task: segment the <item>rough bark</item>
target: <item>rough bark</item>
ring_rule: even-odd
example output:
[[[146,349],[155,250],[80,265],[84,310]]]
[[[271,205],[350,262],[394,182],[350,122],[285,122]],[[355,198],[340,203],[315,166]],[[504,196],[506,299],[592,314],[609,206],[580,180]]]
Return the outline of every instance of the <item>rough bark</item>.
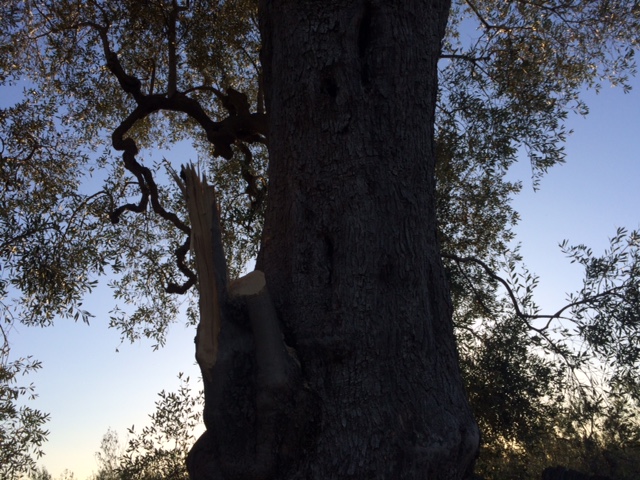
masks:
[[[314,438],[307,438],[305,453],[294,458],[291,469],[279,478],[332,479],[458,479],[466,476],[478,448],[478,430],[468,406],[459,371],[452,324],[452,309],[436,236],[433,137],[438,58],[450,4],[445,0],[389,2],[385,0],[335,1],[264,0],[260,5],[265,95],[269,128],[270,179],[263,245],[259,260],[289,343],[296,349],[311,390],[318,396],[321,421]]]
[[[452,309],[436,236],[433,135],[438,56],[450,5],[447,0],[390,2],[386,0],[337,1],[263,0],[260,5],[260,25],[263,37],[262,56],[270,158],[268,204],[263,243],[257,264],[267,283],[258,272],[248,283],[258,280],[258,287],[234,284],[220,294],[220,326],[218,355],[213,369],[203,366],[206,432],[195,445],[188,460],[191,479],[461,479],[469,475],[478,447],[478,430],[468,406],[459,371],[452,324]]]

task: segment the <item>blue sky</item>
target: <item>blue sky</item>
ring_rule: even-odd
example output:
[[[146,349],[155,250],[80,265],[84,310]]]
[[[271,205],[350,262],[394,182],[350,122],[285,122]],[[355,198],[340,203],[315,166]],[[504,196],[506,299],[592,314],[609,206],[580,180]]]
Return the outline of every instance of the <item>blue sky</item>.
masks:
[[[539,191],[533,192],[528,164],[519,163],[511,173],[524,181],[523,193],[515,198],[513,205],[522,217],[516,231],[525,263],[542,278],[536,295],[540,304],[549,310],[562,306],[568,291],[580,289],[582,277],[582,268],[568,262],[558,247],[558,243],[567,238],[573,245],[583,243],[593,248],[594,253],[602,252],[609,244],[609,238],[615,235],[617,227],[626,227],[631,230],[640,228],[640,92],[640,78],[633,78],[633,91],[625,95],[621,88],[603,88],[599,95],[589,92],[585,98],[590,110],[588,117],[570,116],[567,125],[574,131],[566,143],[567,164],[553,167],[543,179]]]
[[[41,462],[55,477],[65,469],[76,472],[76,478],[83,479],[98,469],[94,458],[102,437],[109,427],[116,430],[124,441],[127,428],[135,424],[138,431],[153,410],[158,391],[177,388],[177,372],[184,372],[195,379],[199,373],[194,361],[193,329],[187,329],[179,323],[171,328],[166,347],[156,352],[152,352],[152,343],[121,344],[118,332],[107,329],[108,312],[114,305],[107,288],[100,288],[85,304],[96,316],[90,326],[62,321],[47,329],[19,326],[10,333],[13,356],[33,355],[43,362],[43,370],[27,378],[36,384],[39,397],[32,405],[51,413],[49,441],[44,446],[46,455]],[[586,96],[591,114],[586,118],[571,116],[567,125],[575,131],[567,140],[567,163],[552,169],[543,179],[539,191],[533,192],[528,162],[520,162],[510,173],[525,182],[523,191],[513,204],[521,215],[521,222],[516,229],[526,264],[541,277],[536,299],[546,312],[561,307],[566,292],[580,288],[581,270],[563,257],[557,245],[566,238],[575,243],[586,243],[598,252],[606,247],[617,226],[625,226],[631,229],[640,227],[640,149],[637,142],[640,135],[640,80],[634,78],[635,90],[626,95],[619,89],[604,88],[600,95],[590,93]]]

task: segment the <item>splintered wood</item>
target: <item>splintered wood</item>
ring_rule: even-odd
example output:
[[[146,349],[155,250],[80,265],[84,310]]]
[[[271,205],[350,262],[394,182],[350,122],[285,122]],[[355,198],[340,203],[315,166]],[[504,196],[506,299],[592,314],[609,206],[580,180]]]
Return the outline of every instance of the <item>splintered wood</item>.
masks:
[[[196,359],[204,374],[208,376],[216,363],[218,352],[218,341],[221,323],[220,302],[215,267],[213,245],[213,225],[218,219],[213,217],[217,214],[214,187],[208,185],[204,178],[200,178],[193,166],[189,165],[183,169],[185,178],[187,207],[191,224],[191,248],[195,255],[199,287],[199,294],[200,320],[197,331],[196,344]]]

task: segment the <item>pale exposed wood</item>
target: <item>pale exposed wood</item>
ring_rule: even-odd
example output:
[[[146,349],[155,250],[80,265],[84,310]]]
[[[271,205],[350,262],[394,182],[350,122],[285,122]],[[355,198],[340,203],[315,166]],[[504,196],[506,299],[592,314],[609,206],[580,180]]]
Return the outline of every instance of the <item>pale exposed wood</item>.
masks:
[[[229,287],[229,297],[235,297],[250,296],[259,294],[266,286],[266,281],[263,271],[256,270],[244,276],[232,281]]]
[[[205,375],[214,367],[218,354],[218,340],[221,322],[219,288],[215,268],[213,244],[213,224],[218,221],[214,216],[217,212],[214,187],[207,184],[204,178],[200,179],[194,167],[191,165],[184,168],[186,189],[187,207],[191,224],[191,247],[195,255],[199,286],[199,293],[200,321],[197,329],[196,346],[196,359]]]

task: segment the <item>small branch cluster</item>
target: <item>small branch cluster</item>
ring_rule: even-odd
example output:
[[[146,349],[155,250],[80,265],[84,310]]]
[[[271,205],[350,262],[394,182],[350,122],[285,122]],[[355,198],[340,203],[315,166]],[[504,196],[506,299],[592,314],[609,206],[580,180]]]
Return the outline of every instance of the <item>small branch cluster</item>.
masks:
[[[583,245],[569,247],[566,241],[561,244],[562,249],[572,260],[584,266],[586,275],[583,288],[576,295],[570,295],[566,305],[551,314],[540,314],[530,298],[538,279],[528,274],[523,277],[525,281],[524,296],[518,296],[519,286],[515,274],[510,275],[510,280],[502,278],[486,263],[475,257],[463,257],[448,253],[442,253],[443,258],[453,261],[460,269],[464,263],[478,266],[489,278],[502,286],[517,318],[524,322],[526,328],[542,338],[548,347],[563,358],[570,368],[576,368],[581,362],[581,356],[574,357],[552,336],[554,321],[567,321],[573,325],[573,333],[562,327],[560,331],[567,337],[579,337],[584,340],[584,344],[600,355],[602,361],[609,362],[618,370],[624,373],[629,367],[637,365],[640,354],[637,344],[639,333],[638,310],[638,268],[640,258],[637,245],[637,233],[618,228],[616,236],[611,239],[611,248],[601,257],[594,257],[592,251]],[[477,292],[472,280],[463,273],[472,290]],[[491,316],[493,312],[482,303],[483,309]],[[535,320],[544,322],[538,326],[534,325]]]
[[[158,188],[150,169],[140,164],[136,158],[138,150],[135,140],[127,135],[134,125],[155,112],[167,111],[184,113],[198,124],[204,131],[207,139],[214,147],[214,155],[229,159],[235,154],[231,145],[236,145],[243,154],[242,177],[247,183],[246,192],[255,208],[261,202],[264,195],[264,188],[258,185],[259,178],[251,173],[252,155],[247,143],[266,143],[266,115],[262,113],[251,113],[246,95],[229,87],[225,93],[213,87],[201,86],[179,91],[177,87],[177,55],[175,45],[175,28],[179,13],[186,8],[173,1],[173,14],[168,17],[169,47],[169,82],[166,93],[143,93],[141,80],[127,73],[116,52],[112,50],[108,35],[108,26],[89,23],[82,25],[92,28],[99,36],[108,69],[116,78],[122,90],[130,95],[136,103],[136,107],[112,133],[112,146],[121,152],[125,168],[135,176],[140,190],[140,197],[137,203],[125,203],[111,212],[110,219],[116,224],[125,211],[141,213],[146,211],[150,203],[153,211],[188,236],[185,241],[175,252],[178,268],[188,279],[183,285],[171,283],[165,289],[171,293],[184,293],[196,283],[196,274],[187,267],[185,259],[190,243],[190,228],[175,213],[165,209],[159,197]],[[193,92],[205,90],[214,93],[228,113],[227,117],[220,121],[214,121],[205,111],[197,100],[188,95]]]

